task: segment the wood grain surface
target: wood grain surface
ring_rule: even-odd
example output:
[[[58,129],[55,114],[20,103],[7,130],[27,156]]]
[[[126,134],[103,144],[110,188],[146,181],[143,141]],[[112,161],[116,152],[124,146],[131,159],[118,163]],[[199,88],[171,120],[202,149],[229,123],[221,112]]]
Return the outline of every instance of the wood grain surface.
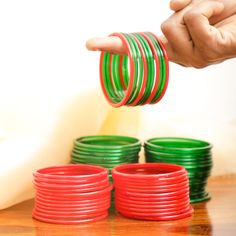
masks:
[[[56,235],[76,236],[74,235],[85,236],[103,236],[108,235],[121,236],[137,236],[142,235],[151,236],[155,235],[156,236],[168,235],[172,236],[181,235],[203,235],[236,236],[236,176],[224,176],[222,177],[216,177],[209,180],[208,189],[211,194],[212,198],[210,201],[193,204],[194,209],[195,211],[193,216],[185,219],[173,221],[165,221],[161,222],[155,221],[145,221],[128,219],[115,212],[114,210],[111,210],[108,218],[99,222],[70,226],[72,225],[58,225],[43,223],[32,219],[31,214],[33,206],[33,199],[14,206],[10,208],[0,211],[0,235],[20,235],[24,236],[33,235],[47,236]]]

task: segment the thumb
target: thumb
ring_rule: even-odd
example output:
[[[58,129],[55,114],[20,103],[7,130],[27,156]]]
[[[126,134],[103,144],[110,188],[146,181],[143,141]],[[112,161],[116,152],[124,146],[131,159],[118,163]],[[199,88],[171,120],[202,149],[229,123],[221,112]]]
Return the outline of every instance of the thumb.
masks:
[[[192,2],[192,0],[171,0],[170,3],[170,9],[176,12],[182,10],[184,8]]]

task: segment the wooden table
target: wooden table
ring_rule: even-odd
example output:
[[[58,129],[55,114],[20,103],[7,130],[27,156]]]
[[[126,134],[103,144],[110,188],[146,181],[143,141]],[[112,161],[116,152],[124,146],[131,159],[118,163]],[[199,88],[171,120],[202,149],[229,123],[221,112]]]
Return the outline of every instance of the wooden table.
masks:
[[[73,226],[69,225],[56,225],[44,223],[31,219],[31,213],[33,206],[33,200],[27,201],[7,209],[0,211],[0,235],[20,235],[24,236],[33,235],[44,235],[42,236],[60,235],[73,236],[78,235],[83,236],[126,235],[134,236],[144,235],[148,236],[175,235],[203,235],[236,236],[236,176],[213,177],[209,182],[209,191],[213,197],[210,201],[201,203],[193,204],[195,212],[193,216],[185,219],[174,221],[157,222],[153,221],[146,221],[134,220],[125,218],[113,211],[110,214],[109,218],[98,222]]]

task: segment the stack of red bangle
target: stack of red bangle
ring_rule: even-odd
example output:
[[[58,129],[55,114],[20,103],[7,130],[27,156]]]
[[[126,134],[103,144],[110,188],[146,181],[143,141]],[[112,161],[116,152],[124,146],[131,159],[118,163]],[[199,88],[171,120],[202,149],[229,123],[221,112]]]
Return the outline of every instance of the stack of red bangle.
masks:
[[[164,95],[167,89],[169,74],[169,59],[164,45],[158,37],[149,32],[142,32],[140,33],[133,33],[129,34],[121,33],[114,33],[109,36],[117,36],[121,39],[127,50],[127,55],[118,55],[105,52],[101,52],[100,63],[100,79],[103,92],[106,98],[111,105],[115,107],[119,107],[124,105],[129,106],[135,106],[147,104],[154,104],[160,101]]]
[[[116,210],[126,217],[137,219],[150,220],[174,220],[184,218],[192,215],[193,210],[190,204],[189,195],[188,175],[186,171],[183,167],[171,164],[148,163],[144,164],[129,164],[121,165],[113,169],[112,173],[113,175],[115,191],[115,204]]]
[[[108,213],[108,209],[110,206],[110,194],[112,187],[108,180],[108,171],[104,168],[96,166],[77,164],[79,165],[70,165],[50,167],[38,170],[34,174],[34,185],[36,190],[35,205],[33,212],[33,217],[38,220],[50,223],[63,224],[73,224],[96,221],[107,217]]]

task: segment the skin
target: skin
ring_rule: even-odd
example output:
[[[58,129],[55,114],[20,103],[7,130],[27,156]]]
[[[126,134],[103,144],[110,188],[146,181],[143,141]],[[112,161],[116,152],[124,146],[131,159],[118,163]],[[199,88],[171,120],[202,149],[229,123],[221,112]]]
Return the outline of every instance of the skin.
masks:
[[[172,0],[170,3],[170,7],[174,12],[161,26],[163,36],[160,36],[166,47],[170,60],[178,64],[188,67],[202,68],[210,65],[219,63],[231,58],[236,57],[236,0]],[[118,37],[106,37],[104,38],[93,38],[87,41],[86,46],[88,50],[97,51],[105,51],[118,54],[127,54],[126,48]]]

